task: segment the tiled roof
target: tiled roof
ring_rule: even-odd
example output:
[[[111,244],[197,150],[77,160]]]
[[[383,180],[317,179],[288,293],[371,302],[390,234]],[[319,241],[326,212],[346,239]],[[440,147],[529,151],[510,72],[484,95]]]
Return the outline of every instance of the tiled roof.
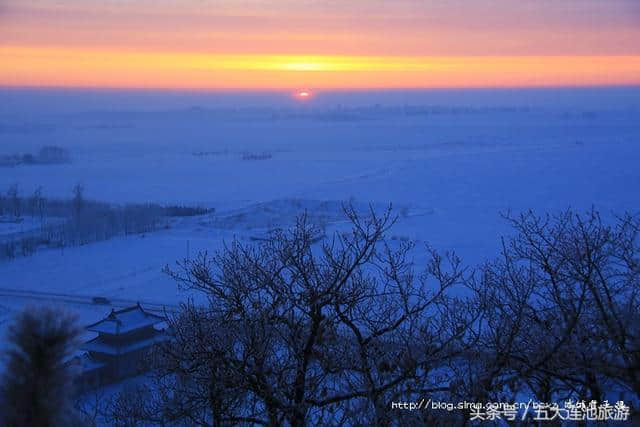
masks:
[[[81,347],[83,350],[112,355],[125,354],[130,352],[136,350],[152,346],[152,345],[169,339],[167,335],[161,332],[156,335],[123,345],[116,345],[104,343],[99,336],[92,340],[83,344]]]
[[[100,333],[115,335],[124,334],[142,328],[154,325],[161,322],[166,321],[165,317],[159,316],[145,311],[138,302],[138,305],[116,311],[112,309],[111,313],[104,319],[91,325],[87,326],[87,330]]]

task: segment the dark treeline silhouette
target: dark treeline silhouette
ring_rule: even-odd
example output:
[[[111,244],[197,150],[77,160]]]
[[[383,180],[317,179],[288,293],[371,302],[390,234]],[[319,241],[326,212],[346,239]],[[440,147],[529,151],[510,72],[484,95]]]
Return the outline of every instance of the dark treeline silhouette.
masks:
[[[24,231],[0,237],[0,259],[31,255],[39,247],[59,248],[80,245],[108,239],[121,234],[134,234],[150,232],[163,227],[168,227],[167,217],[201,215],[213,212],[213,209],[173,205],[165,206],[149,203],[114,205],[85,198],[85,189],[79,183],[72,190],[70,199],[49,199],[44,196],[42,187],[38,187],[31,195],[22,196],[18,184],[13,184],[4,195],[0,195],[0,220],[20,224],[27,216],[39,221],[39,226]]]
[[[189,206],[173,205],[165,206],[162,208],[166,216],[173,217],[179,217],[196,216],[208,214],[214,212],[214,209],[210,208],[195,207]]]

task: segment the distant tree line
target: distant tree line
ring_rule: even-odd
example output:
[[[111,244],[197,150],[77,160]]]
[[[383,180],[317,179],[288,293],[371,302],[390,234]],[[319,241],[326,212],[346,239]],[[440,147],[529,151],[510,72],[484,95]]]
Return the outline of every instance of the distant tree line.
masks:
[[[201,215],[213,212],[212,209],[174,205],[170,206],[163,206],[156,204],[137,204],[115,205],[87,199],[82,184],[74,186],[71,199],[47,199],[43,194],[43,189],[39,186],[30,196],[22,196],[18,184],[13,184],[4,194],[0,194],[0,220],[7,222],[21,223],[26,215],[40,221],[40,226],[23,232],[0,236],[0,259],[31,255],[40,246],[59,248],[86,244],[97,241],[106,240],[115,236],[150,232],[162,227],[168,227],[167,217]]]
[[[16,166],[22,164],[28,165],[43,164],[54,164],[67,163],[71,161],[71,156],[68,150],[57,146],[45,146],[39,150],[37,154],[28,153],[4,155],[0,156],[0,166]]]
[[[268,152],[255,153],[249,152],[244,152],[242,155],[241,159],[244,160],[267,160],[272,158],[273,157],[272,153]]]

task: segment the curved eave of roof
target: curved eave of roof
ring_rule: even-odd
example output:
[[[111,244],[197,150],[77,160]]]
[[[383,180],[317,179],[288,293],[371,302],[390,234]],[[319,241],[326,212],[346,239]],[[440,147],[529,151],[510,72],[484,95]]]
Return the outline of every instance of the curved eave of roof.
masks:
[[[146,311],[138,303],[137,305],[119,310],[112,310],[106,318],[87,326],[86,330],[94,332],[105,333],[116,335],[122,333],[126,333],[138,329],[154,325],[168,320],[165,317],[153,314]],[[138,321],[134,328],[122,321],[124,320],[118,318],[118,316],[134,311],[135,309],[142,314],[144,318],[142,322]]]

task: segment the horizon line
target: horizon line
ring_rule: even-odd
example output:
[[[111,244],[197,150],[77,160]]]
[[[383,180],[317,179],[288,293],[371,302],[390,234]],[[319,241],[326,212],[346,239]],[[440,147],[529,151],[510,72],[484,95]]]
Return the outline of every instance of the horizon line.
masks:
[[[174,87],[114,86],[70,85],[10,85],[0,84],[0,90],[52,90],[123,91],[152,92],[265,92],[276,93],[295,92],[303,89],[312,91],[316,93],[325,92],[359,92],[382,91],[436,91],[459,90],[530,90],[553,89],[614,89],[635,88],[640,89],[640,81],[636,83],[588,84],[548,84],[513,86],[509,85],[501,86],[494,85],[478,86],[431,86],[357,87],[321,87],[317,88],[309,87],[270,87]]]

